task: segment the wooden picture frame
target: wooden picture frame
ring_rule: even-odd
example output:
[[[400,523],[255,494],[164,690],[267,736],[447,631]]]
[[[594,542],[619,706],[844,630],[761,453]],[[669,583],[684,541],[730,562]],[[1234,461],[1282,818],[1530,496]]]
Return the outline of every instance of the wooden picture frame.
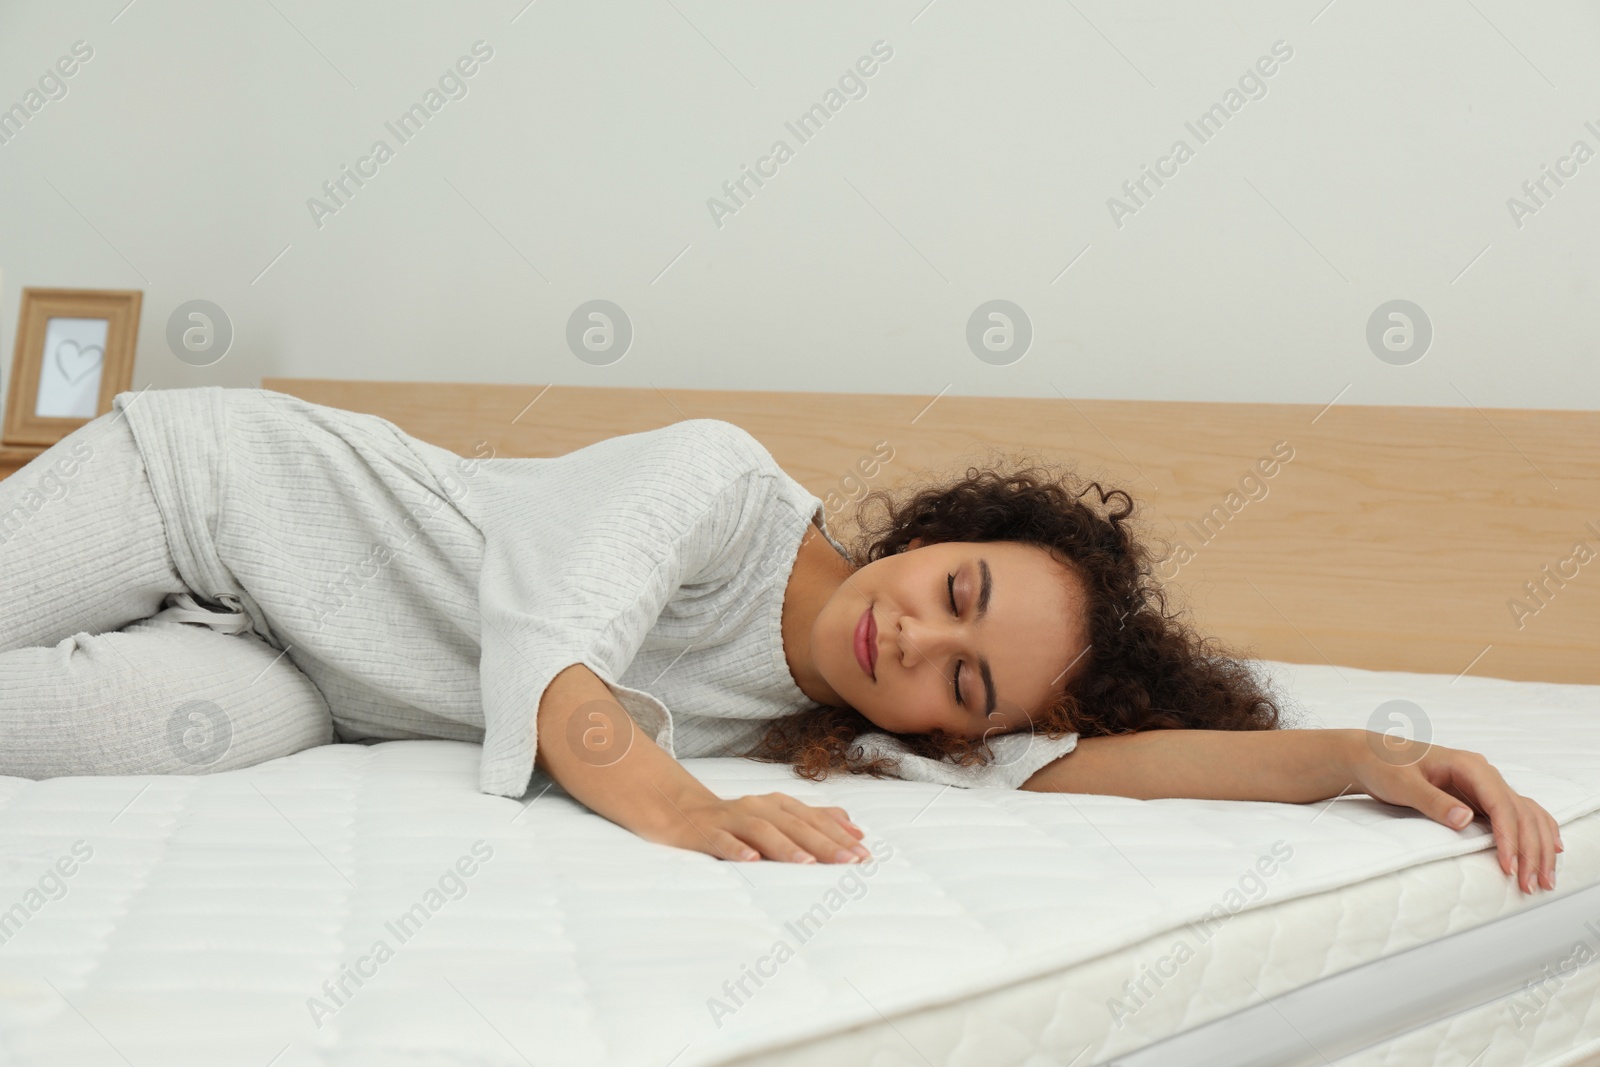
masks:
[[[6,447],[48,447],[100,414],[108,412],[115,394],[130,389],[143,291],[26,288],[22,291],[1,442]]]

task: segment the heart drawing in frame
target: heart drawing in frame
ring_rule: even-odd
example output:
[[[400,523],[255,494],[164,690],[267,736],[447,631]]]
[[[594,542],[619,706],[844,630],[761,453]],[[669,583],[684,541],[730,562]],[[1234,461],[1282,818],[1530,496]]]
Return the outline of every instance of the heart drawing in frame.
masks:
[[[77,342],[70,340],[62,340],[56,347],[54,354],[55,363],[63,379],[70,385],[75,385],[101,366],[105,351],[101,345],[80,346]]]

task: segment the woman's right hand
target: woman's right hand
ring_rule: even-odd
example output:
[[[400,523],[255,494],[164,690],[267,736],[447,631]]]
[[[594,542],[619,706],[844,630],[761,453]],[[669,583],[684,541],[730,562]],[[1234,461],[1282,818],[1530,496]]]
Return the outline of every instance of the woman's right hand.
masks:
[[[775,792],[728,799],[712,798],[681,805],[666,843],[730,860],[754,861],[763,858],[784,862],[856,863],[871,859],[870,852],[859,842],[865,833],[852,823],[843,808],[810,806],[786,794]]]
[[[669,752],[646,738],[635,744],[633,721],[606,683],[584,662],[566,666],[544,687],[534,724],[535,767],[543,770],[583,806],[647,840],[734,860],[757,860],[763,856],[783,862],[848,863],[873,858],[859,841],[864,834],[839,807],[814,807],[777,792],[725,800],[717,796]]]

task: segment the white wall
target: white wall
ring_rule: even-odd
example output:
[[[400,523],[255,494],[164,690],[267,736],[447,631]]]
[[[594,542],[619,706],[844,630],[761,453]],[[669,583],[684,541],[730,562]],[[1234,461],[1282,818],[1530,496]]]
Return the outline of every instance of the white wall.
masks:
[[[17,102],[80,39],[94,54],[0,151],[0,363],[8,376],[21,286],[144,289],[135,386],[255,385],[263,375],[901,393],[1084,397],[1599,408],[1600,157],[1587,163],[1519,226],[1506,202],[1581,141],[1600,152],[1600,9],[1579,0],[1141,4],[895,0],[744,4],[670,0],[324,4],[306,0],[7,2],[0,6],[0,107]],[[237,330],[232,350],[210,367],[181,363],[165,342],[168,315],[196,297],[222,305]],[[573,309],[593,297],[619,303],[637,331],[624,359],[596,367],[569,352],[564,333]],[[1421,305],[1436,331],[1426,356],[1404,366],[1379,360],[1365,340],[1370,313],[1395,297]],[[977,359],[964,336],[973,309],[995,297],[1021,305],[1035,329],[1030,351],[1005,366]],[[494,54],[405,146],[384,128],[481,39]],[[785,128],[881,40],[894,53],[808,144]],[[1281,40],[1293,53],[1207,144],[1184,128]],[[337,213],[315,222],[306,202],[382,137],[396,153]],[[1107,202],[1181,137],[1195,154],[1119,228]],[[706,202],[780,138],[795,155],[718,227]]]

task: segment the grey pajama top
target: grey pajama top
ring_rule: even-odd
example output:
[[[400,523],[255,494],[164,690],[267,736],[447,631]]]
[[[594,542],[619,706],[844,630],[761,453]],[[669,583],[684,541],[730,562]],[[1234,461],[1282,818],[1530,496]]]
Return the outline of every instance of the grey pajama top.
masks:
[[[557,458],[493,458],[486,443],[466,458],[408,435],[386,419],[319,405],[270,390],[202,387],[119,393],[112,406],[125,413],[147,467],[179,573],[199,597],[236,597],[254,632],[285,653],[322,690],[342,741],[430,738],[481,742],[480,791],[514,797],[526,793],[534,767],[536,710],[548,681],[570,664],[583,663],[602,679],[643,733],[676,758],[736,755],[759,738],[772,719],[816,705],[795,685],[784,656],[780,625],[783,594],[805,530],[813,521],[836,548],[819,500],[786,473],[754,436],[727,421],[698,419],[608,439]],[[858,738],[866,754],[895,757],[900,778],[967,787],[1013,788],[1074,747],[1077,737],[1012,734],[989,739],[994,762],[977,768],[916,756],[891,734],[874,730]]]

